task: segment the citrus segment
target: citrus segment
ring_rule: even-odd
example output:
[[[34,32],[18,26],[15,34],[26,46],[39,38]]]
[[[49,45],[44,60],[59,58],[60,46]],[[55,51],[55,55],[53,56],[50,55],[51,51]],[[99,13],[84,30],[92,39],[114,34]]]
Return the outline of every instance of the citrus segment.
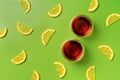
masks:
[[[58,73],[59,77],[62,78],[65,76],[66,72],[66,67],[64,66],[65,65],[60,62],[54,62],[54,64]]]
[[[86,76],[87,80],[95,80],[95,66],[91,66],[87,69],[86,74]]]
[[[40,80],[40,77],[38,72],[37,71],[33,71],[32,77],[31,80]]]
[[[53,29],[49,29],[45,30],[42,34],[41,39],[43,44],[46,45],[47,45],[49,41],[55,32],[55,30]]]
[[[24,35],[28,35],[32,33],[33,29],[23,24],[18,22],[17,25],[17,29],[20,33]]]
[[[112,60],[114,55],[113,51],[111,47],[107,45],[101,45],[97,48],[111,61]]]
[[[25,13],[28,13],[30,10],[31,5],[30,4],[29,0],[20,0],[20,3]]]
[[[107,17],[106,21],[106,25],[107,27],[116,22],[119,20],[120,20],[120,14],[114,13],[112,14],[111,14]]]
[[[15,64],[22,64],[24,61],[25,63],[25,61],[27,57],[27,55],[25,51],[24,50],[21,52],[15,57],[11,59],[11,62]]]
[[[98,0],[92,0],[89,7],[88,11],[91,12],[95,11],[98,7]]]
[[[50,17],[56,17],[60,15],[62,11],[62,6],[59,2],[59,4],[49,11],[48,14]]]
[[[7,28],[3,28],[5,29],[0,29],[0,38],[2,38],[6,36],[7,32]]]

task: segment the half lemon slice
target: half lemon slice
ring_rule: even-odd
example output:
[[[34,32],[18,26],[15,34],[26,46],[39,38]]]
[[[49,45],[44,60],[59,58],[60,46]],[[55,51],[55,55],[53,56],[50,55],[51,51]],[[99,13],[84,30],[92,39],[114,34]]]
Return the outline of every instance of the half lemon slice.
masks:
[[[120,20],[120,14],[117,13],[113,13],[109,15],[106,20],[106,25],[107,27],[116,22],[119,20]]]
[[[41,39],[43,44],[46,45],[47,45],[49,41],[55,32],[55,30],[53,29],[49,29],[45,30],[42,34]]]
[[[33,71],[32,77],[31,80],[40,80],[40,77],[38,72],[37,71]]]
[[[0,38],[2,38],[6,36],[7,32],[7,28],[3,28],[5,29],[0,29]]]
[[[98,5],[98,0],[92,0],[89,7],[88,11],[91,12],[95,11],[98,7],[99,3]]]
[[[23,9],[26,14],[30,11],[30,7],[31,7],[29,0],[19,0],[20,3]]]
[[[62,10],[62,6],[59,2],[59,4],[49,11],[48,14],[50,17],[57,17],[61,14]]]
[[[111,47],[107,45],[101,45],[97,47],[99,48],[98,49],[111,61],[112,60],[114,55],[113,51]]]
[[[65,76],[66,72],[66,67],[64,66],[65,65],[60,62],[54,62],[54,64],[58,73],[59,77],[62,78]]]
[[[18,54],[18,55],[11,59],[11,62],[15,64],[22,64],[24,61],[25,63],[25,61],[27,57],[27,55],[25,51],[23,49],[23,51]]]
[[[86,76],[87,80],[95,80],[95,66],[91,66],[87,69],[86,74]]]
[[[17,24],[17,29],[20,33],[24,35],[28,35],[32,33],[33,29],[19,22]]]

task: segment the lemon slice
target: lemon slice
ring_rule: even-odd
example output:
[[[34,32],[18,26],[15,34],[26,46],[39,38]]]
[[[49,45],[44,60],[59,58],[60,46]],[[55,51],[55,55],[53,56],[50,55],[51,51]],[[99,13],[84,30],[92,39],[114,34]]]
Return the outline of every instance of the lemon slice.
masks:
[[[62,5],[59,3],[58,5],[53,8],[53,9],[48,12],[48,15],[51,17],[56,17],[60,15],[62,11]]]
[[[40,77],[38,72],[37,71],[33,71],[32,77],[31,80],[40,80]]]
[[[23,24],[18,22],[17,25],[17,29],[20,33],[24,35],[28,35],[32,33],[33,29]]]
[[[47,45],[47,44],[55,32],[55,30],[53,29],[49,29],[45,30],[42,34],[41,39],[43,44],[46,45]]]
[[[0,38],[2,38],[6,36],[7,32],[7,28],[3,28],[5,29],[0,29]]]
[[[114,55],[113,51],[111,47],[107,45],[101,45],[97,47],[99,48],[98,49],[111,61],[112,60]]]
[[[87,80],[95,80],[95,66],[91,66],[87,69],[86,74],[86,76]]]
[[[98,0],[92,0],[89,7],[88,11],[91,12],[95,11],[98,7]]]
[[[64,65],[60,62],[54,62],[54,64],[58,73],[59,77],[62,78],[64,77],[66,73],[66,69]]]
[[[119,19],[120,21],[120,14],[114,13],[112,14],[111,14],[107,17],[106,22],[106,26],[109,26],[114,23],[118,21]]]
[[[25,63],[25,61],[27,57],[27,55],[25,51],[23,50],[22,52],[17,55],[17,56],[12,59],[11,60],[12,63],[17,64],[22,64],[24,61]]]
[[[20,0],[20,3],[23,8],[24,12],[27,14],[30,10],[31,5],[30,4],[29,0]]]

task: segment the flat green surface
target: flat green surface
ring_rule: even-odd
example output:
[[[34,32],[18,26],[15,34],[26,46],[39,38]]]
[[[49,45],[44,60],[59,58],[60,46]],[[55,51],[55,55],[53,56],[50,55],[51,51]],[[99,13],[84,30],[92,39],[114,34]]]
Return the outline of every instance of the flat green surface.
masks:
[[[41,80],[86,80],[86,75],[85,77],[86,70],[88,67],[93,65],[96,66],[96,80],[117,80],[119,79],[120,69],[119,71],[120,63],[120,51],[119,46],[120,36],[119,38],[120,30],[120,23],[119,21],[112,25],[108,28],[105,25],[105,21],[108,15],[112,13],[120,13],[120,9],[119,6],[120,0],[99,0],[99,7],[95,12],[89,13],[88,10],[91,0],[30,0],[31,4],[31,8],[30,12],[26,15],[23,10],[18,0],[0,0],[0,28],[8,27],[8,33],[6,37],[0,39],[0,80],[30,80],[33,70],[37,70],[40,74],[41,78]],[[77,63],[73,63],[69,62],[62,57],[61,47],[64,42],[70,39],[78,39],[85,47],[85,55],[83,59],[79,62]],[[70,27],[70,23],[72,18],[76,16],[83,14],[89,16],[92,20],[94,24],[94,28],[92,36],[88,38],[82,38],[75,35],[72,31]],[[114,57],[113,61],[109,61],[97,48],[97,47],[102,44],[107,44],[111,46],[113,48],[115,57]],[[24,36],[19,33],[16,28],[16,25],[18,21],[30,26],[35,29],[34,30],[32,34],[28,36]],[[47,46],[44,46],[41,41],[41,35],[43,31],[48,28],[51,28],[56,30],[56,32],[52,38],[51,39]],[[20,65],[16,65],[11,63],[10,60],[20,52],[24,49],[27,53],[27,58],[26,62]],[[63,63],[66,67],[67,68],[67,72],[66,76],[62,79],[59,78],[54,65],[53,63],[56,61],[59,61]],[[47,15],[47,12],[53,8],[54,6],[58,4],[58,3],[62,3],[63,9],[62,13],[59,17],[55,18],[52,18]]]

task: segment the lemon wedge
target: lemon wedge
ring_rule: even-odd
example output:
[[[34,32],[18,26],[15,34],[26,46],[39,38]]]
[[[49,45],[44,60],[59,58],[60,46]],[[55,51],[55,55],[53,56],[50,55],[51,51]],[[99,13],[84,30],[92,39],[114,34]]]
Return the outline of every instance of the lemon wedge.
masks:
[[[24,61],[25,63],[25,61],[27,57],[27,55],[25,51],[23,49],[23,51],[18,54],[18,55],[11,59],[11,62],[15,64],[22,64]]]
[[[87,80],[95,80],[95,66],[91,66],[87,69],[86,74],[86,76]]]
[[[19,0],[20,3],[23,9],[26,14],[30,11],[30,7],[31,7],[29,0]]]
[[[61,14],[62,10],[62,6],[59,2],[59,4],[49,11],[48,14],[50,17],[57,17]]]
[[[107,45],[101,45],[97,47],[99,48],[98,49],[111,61],[112,60],[114,55],[113,51],[111,47]]]
[[[55,32],[55,30],[53,29],[46,29],[42,34],[41,39],[43,44],[46,45],[47,45],[49,41]]]
[[[106,20],[106,25],[107,27],[111,25],[119,20],[120,20],[120,14],[116,13],[113,13],[109,15]]]
[[[17,29],[20,33],[24,35],[28,35],[32,33],[33,31],[33,29],[27,26],[22,23],[18,22],[17,25]]]
[[[91,12],[95,11],[98,7],[99,3],[98,5],[98,0],[92,0],[89,7],[88,11]]]
[[[33,71],[32,77],[31,80],[40,80],[40,77],[38,72],[37,71]]]
[[[3,28],[5,29],[0,29],[0,38],[2,38],[6,36],[7,32],[7,28]]]
[[[65,65],[60,62],[54,62],[54,64],[58,73],[59,77],[62,78],[65,76],[66,72],[66,67],[64,66]]]

